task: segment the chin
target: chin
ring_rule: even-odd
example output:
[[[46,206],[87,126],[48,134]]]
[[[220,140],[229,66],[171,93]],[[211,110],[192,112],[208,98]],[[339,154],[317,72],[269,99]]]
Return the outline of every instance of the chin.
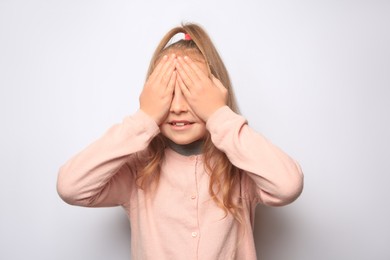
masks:
[[[186,139],[188,140],[179,139],[171,138],[173,139],[169,139],[176,144],[181,145],[185,145],[190,144],[200,139],[188,139],[190,140]]]
[[[206,136],[206,131],[197,131],[177,133],[174,132],[163,128],[161,132],[163,136],[176,144],[181,145],[186,145],[202,139]]]

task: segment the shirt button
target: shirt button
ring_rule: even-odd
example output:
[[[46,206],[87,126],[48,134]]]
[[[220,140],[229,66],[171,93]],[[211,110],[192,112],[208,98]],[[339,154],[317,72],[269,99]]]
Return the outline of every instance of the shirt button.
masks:
[[[191,198],[192,200],[196,199],[196,195],[192,195]]]
[[[197,237],[198,233],[196,232],[192,232],[192,234],[191,234],[193,238]]]

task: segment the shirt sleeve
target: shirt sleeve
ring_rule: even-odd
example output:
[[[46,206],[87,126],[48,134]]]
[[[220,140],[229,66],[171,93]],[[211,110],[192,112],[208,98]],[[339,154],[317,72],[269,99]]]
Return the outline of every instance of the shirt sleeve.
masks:
[[[274,145],[263,136],[249,127],[245,118],[235,113],[229,107],[225,106],[216,111],[209,119],[206,125],[211,135],[211,139],[216,147],[225,153],[233,165],[244,171],[244,177],[249,181],[245,181],[247,190],[254,186],[257,199],[264,204],[272,206],[279,206],[288,204],[295,200],[300,194],[303,188],[303,174],[301,168],[297,162],[276,146]]]
[[[155,121],[142,111],[138,110],[134,115],[126,117],[121,123],[113,126],[101,137],[72,158],[60,168],[57,180],[57,189],[58,193],[63,200],[68,203],[74,205],[90,207],[98,207],[124,205],[129,202],[129,195],[133,187],[135,187],[135,154],[145,149],[153,138],[159,133],[159,128]]]

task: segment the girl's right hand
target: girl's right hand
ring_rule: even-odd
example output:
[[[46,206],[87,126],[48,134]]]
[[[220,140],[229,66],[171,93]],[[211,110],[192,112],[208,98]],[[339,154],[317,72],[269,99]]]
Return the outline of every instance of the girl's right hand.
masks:
[[[175,63],[176,65],[176,55],[172,53],[169,57],[166,55],[161,59],[156,67],[149,77],[145,84],[139,99],[140,103],[140,109],[147,114],[153,118],[158,125],[162,124],[167,115],[172,101],[176,78]]]

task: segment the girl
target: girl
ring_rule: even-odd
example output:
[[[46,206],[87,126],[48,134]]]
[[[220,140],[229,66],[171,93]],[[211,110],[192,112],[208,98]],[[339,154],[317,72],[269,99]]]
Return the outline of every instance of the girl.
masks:
[[[286,154],[248,126],[246,119],[239,115],[227,71],[220,57],[206,32],[199,25],[187,24],[170,30],[159,44],[152,58],[144,87],[139,99],[141,108],[132,115],[125,118],[122,123],[113,126],[100,138],[67,162],[59,171],[57,189],[62,199],[69,204],[90,207],[122,206],[127,213],[131,226],[131,259],[181,259],[215,260],[220,259],[257,259],[253,235],[254,216],[256,205],[260,203],[271,206],[280,206],[290,203],[298,197],[303,188],[303,176],[299,165]],[[170,44],[173,37],[182,32],[186,38]]]

